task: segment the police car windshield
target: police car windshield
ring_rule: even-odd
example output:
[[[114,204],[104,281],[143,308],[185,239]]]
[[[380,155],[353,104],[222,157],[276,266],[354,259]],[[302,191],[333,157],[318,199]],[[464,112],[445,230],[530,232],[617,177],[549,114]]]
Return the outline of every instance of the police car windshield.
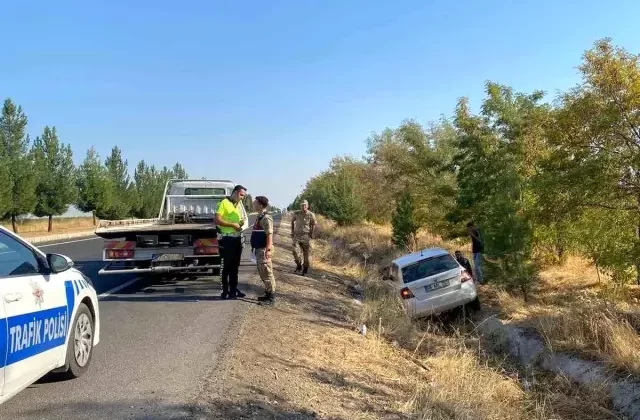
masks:
[[[408,283],[442,273],[459,267],[458,263],[448,254],[426,259],[402,268],[402,275],[404,284]]]

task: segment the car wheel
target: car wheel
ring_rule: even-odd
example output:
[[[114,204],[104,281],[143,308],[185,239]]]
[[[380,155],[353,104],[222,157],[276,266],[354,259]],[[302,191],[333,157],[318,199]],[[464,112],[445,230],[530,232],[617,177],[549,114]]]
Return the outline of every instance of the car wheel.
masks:
[[[91,361],[93,351],[94,329],[94,321],[90,311],[84,303],[80,303],[70,331],[71,335],[67,349],[66,362],[68,369],[65,374],[69,378],[78,378],[87,371]]]

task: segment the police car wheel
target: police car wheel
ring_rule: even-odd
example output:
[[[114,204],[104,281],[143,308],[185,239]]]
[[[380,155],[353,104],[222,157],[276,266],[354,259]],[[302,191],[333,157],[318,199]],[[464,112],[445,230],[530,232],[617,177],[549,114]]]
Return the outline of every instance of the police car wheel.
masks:
[[[69,378],[77,378],[86,372],[90,364],[92,356],[93,344],[94,321],[88,307],[83,303],[80,304],[72,325],[71,335],[67,350],[67,358],[66,362],[68,369],[66,373]]]

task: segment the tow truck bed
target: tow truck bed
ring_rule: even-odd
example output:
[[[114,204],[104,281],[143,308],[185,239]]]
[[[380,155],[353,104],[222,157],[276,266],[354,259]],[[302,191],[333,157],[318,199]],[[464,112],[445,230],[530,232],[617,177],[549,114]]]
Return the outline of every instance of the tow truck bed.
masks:
[[[142,225],[138,225],[111,227],[105,227],[96,229],[95,234],[100,237],[106,239],[115,239],[127,236],[133,234],[143,234],[150,235],[156,233],[165,233],[170,232],[173,234],[187,234],[196,231],[205,233],[209,232],[213,233],[217,230],[215,224],[209,223],[172,224],[166,224],[154,223],[156,224]]]

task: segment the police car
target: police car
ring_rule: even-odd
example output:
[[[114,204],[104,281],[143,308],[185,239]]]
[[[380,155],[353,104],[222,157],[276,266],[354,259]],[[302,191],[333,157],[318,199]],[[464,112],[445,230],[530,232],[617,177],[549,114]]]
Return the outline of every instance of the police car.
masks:
[[[71,378],[79,377],[89,368],[93,348],[99,341],[100,329],[98,299],[90,279],[73,267],[73,261],[62,255],[44,253],[18,236],[0,226],[0,404],[7,400],[48,373],[56,372]]]

